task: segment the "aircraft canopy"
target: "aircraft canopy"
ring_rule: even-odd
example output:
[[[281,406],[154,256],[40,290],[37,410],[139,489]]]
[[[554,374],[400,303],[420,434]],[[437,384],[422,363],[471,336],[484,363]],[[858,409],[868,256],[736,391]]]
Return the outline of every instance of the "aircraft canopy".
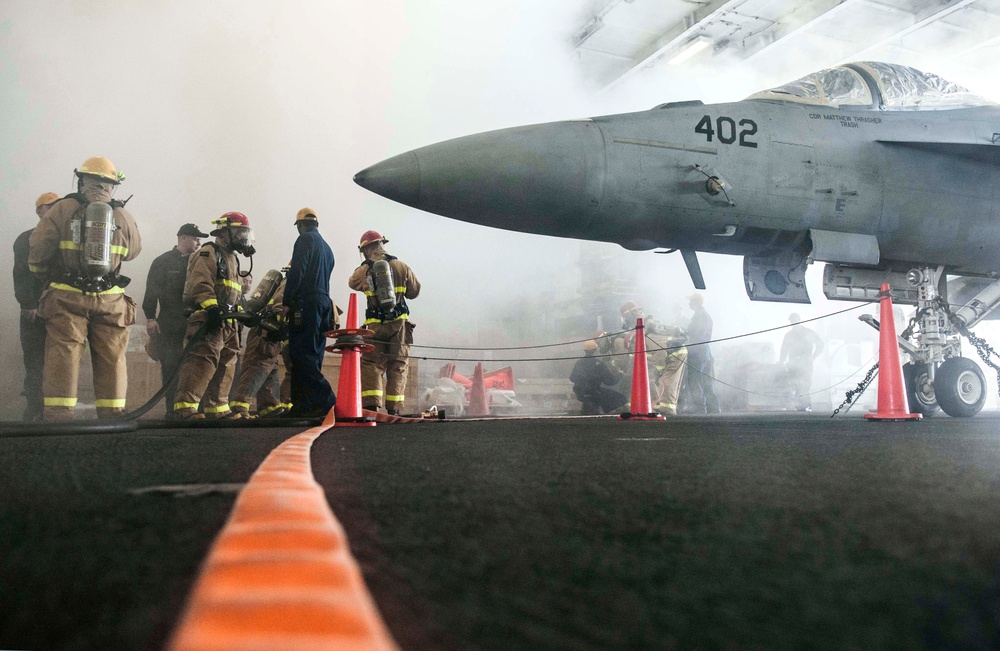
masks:
[[[822,70],[781,86],[751,95],[748,99],[787,101],[836,108],[844,107],[873,108],[884,110],[933,110],[963,108],[996,104],[991,101],[971,93],[963,87],[945,80],[938,76],[901,65],[877,62],[857,62]]]

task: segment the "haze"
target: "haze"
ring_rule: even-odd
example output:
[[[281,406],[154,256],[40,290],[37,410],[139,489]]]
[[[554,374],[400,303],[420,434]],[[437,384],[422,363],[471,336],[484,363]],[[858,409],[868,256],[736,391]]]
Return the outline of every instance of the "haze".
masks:
[[[694,289],[679,257],[626,251],[618,247],[503,232],[417,212],[364,191],[351,181],[354,173],[387,157],[440,140],[507,126],[646,109],[660,102],[699,98],[708,102],[731,101],[837,62],[790,60],[783,69],[750,72],[718,60],[708,66],[637,75],[612,91],[598,94],[573,61],[568,42],[585,12],[586,2],[385,0],[370,3],[290,2],[41,1],[7,0],[0,15],[0,207],[4,260],[8,280],[0,288],[7,309],[0,314],[0,354],[9,368],[0,383],[5,395],[17,396],[22,384],[17,309],[10,280],[11,248],[17,234],[35,225],[34,199],[44,191],[75,192],[73,169],[93,154],[107,156],[128,176],[117,193],[137,219],[143,236],[143,253],[121,271],[134,279],[127,292],[141,303],[149,264],[174,245],[177,226],[192,221],[207,230],[210,220],[231,209],[247,213],[257,236],[256,276],[287,263],[296,234],[292,222],[299,207],[313,207],[338,261],[332,281],[334,301],[346,308],[348,275],[358,263],[357,237],[371,227],[390,239],[387,250],[408,262],[424,284],[423,294],[411,304],[418,345],[489,345],[534,339],[550,343],[576,338],[553,330],[559,304],[588,290],[580,282],[580,256],[605,255],[634,275],[638,299],[666,318]],[[743,293],[741,259],[701,256],[718,337],[783,325],[793,309],[807,318],[851,306],[822,298],[819,264],[809,269],[812,307],[751,303]],[[849,330],[875,341],[875,333],[857,325],[855,311],[822,327]],[[0,404],[0,418],[16,418],[23,404],[18,399]],[[981,93],[991,80],[954,79]],[[996,396],[995,378],[988,372],[992,397]],[[763,339],[779,343],[781,332]]]

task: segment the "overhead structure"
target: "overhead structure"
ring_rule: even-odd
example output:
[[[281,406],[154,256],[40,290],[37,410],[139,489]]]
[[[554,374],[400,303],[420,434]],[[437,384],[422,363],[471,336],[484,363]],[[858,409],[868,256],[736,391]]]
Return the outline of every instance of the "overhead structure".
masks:
[[[570,45],[576,54],[581,73],[601,89],[611,89],[643,69],[709,62],[715,57],[720,65],[745,62],[757,69],[787,68],[789,64],[813,67],[818,60],[828,65],[858,60],[904,61],[930,71],[945,65],[950,72],[985,73],[1000,54],[1000,0],[790,0],[782,3],[771,0],[675,0],[597,0],[585,3]]]

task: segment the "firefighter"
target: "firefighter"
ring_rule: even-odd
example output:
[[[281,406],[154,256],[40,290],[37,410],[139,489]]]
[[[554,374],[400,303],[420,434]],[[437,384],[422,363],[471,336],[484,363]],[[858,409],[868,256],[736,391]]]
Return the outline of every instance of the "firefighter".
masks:
[[[374,330],[374,336],[367,342],[375,345],[375,351],[361,355],[362,407],[377,412],[383,405],[388,414],[399,415],[405,396],[409,348],[413,341],[412,331],[415,326],[409,320],[409,310],[406,300],[416,298],[420,291],[420,283],[408,265],[386,253],[382,245],[389,241],[372,229],[361,235],[359,249],[364,261],[352,274],[349,280],[350,289],[364,293],[368,299],[364,327]]]
[[[298,210],[294,224],[300,236],[296,239],[282,299],[282,311],[289,320],[288,348],[292,367],[291,384],[291,408],[285,416],[301,418],[313,418],[327,415],[337,401],[334,391],[322,372],[326,341],[325,333],[336,327],[336,309],[329,295],[329,283],[335,261],[332,251],[318,230],[319,222],[315,211],[309,207]]]
[[[290,408],[281,398],[278,365],[283,351],[287,346],[288,329],[284,325],[284,317],[281,311],[285,282],[283,277],[267,304],[266,313],[260,323],[250,329],[240,371],[233,386],[230,402],[232,411],[250,414],[250,399],[256,397],[256,415],[260,417],[277,417]]]
[[[233,416],[228,398],[240,345],[236,320],[230,317],[242,293],[238,253],[249,257],[254,254],[252,230],[247,216],[238,212],[228,212],[212,222],[217,227],[210,233],[216,241],[207,243],[190,256],[183,296],[189,314],[185,339],[186,353],[180,369],[173,410],[178,419],[202,418],[228,418]],[[198,412],[200,403],[203,413]]]
[[[182,361],[183,345],[187,324],[183,300],[183,293],[190,256],[201,247],[201,238],[209,237],[196,224],[186,223],[178,229],[176,246],[154,259],[149,269],[145,294],[141,306],[146,318],[146,331],[150,341],[147,350],[152,358],[161,364],[161,384],[168,387],[165,393],[165,404],[168,417],[172,416],[176,383],[175,375]]]
[[[125,410],[127,382],[126,351],[129,336],[128,327],[135,322],[136,302],[123,292],[130,279],[119,274],[122,261],[131,261],[141,253],[141,239],[137,225],[123,203],[112,198],[116,188],[125,178],[106,157],[90,157],[75,171],[78,191],[56,202],[40,221],[29,240],[29,268],[49,281],[39,300],[39,314],[46,322],[46,337],[43,399],[45,420],[67,420],[73,417],[77,399],[80,358],[88,341],[92,358],[97,417],[110,418]]]
[[[44,365],[45,339],[45,323],[38,315],[39,298],[45,285],[41,278],[32,273],[28,264],[30,237],[34,228],[20,234],[15,241],[13,248],[14,254],[13,279],[16,299],[20,306],[20,325],[19,332],[25,370],[22,394],[26,399],[26,407],[21,420],[30,421],[41,418],[43,410],[43,395],[42,388]],[[57,193],[48,192],[39,196],[35,203],[35,212],[38,219],[43,218],[50,208],[60,197]]]
[[[687,363],[688,353],[685,344],[687,336],[684,330],[678,326],[664,323],[651,318],[644,325],[648,340],[650,385],[654,411],[667,415],[676,415],[681,385]]]

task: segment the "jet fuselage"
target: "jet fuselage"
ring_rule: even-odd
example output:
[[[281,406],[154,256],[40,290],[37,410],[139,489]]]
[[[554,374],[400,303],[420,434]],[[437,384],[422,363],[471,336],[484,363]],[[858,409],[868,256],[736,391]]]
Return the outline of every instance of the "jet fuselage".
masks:
[[[873,109],[832,108],[762,100],[746,100],[727,104],[679,103],[641,112],[511,128],[463,137],[423,147],[379,163],[357,174],[356,181],[368,189],[418,209],[485,226],[569,238],[615,242],[629,249],[674,248],[737,255],[767,255],[802,243],[810,229],[875,236],[882,259],[944,265],[958,273],[985,274],[1000,271],[1000,209],[996,202],[1000,176],[1000,109],[993,107],[941,110],[880,111]],[[720,188],[709,183],[712,176],[722,182]]]

